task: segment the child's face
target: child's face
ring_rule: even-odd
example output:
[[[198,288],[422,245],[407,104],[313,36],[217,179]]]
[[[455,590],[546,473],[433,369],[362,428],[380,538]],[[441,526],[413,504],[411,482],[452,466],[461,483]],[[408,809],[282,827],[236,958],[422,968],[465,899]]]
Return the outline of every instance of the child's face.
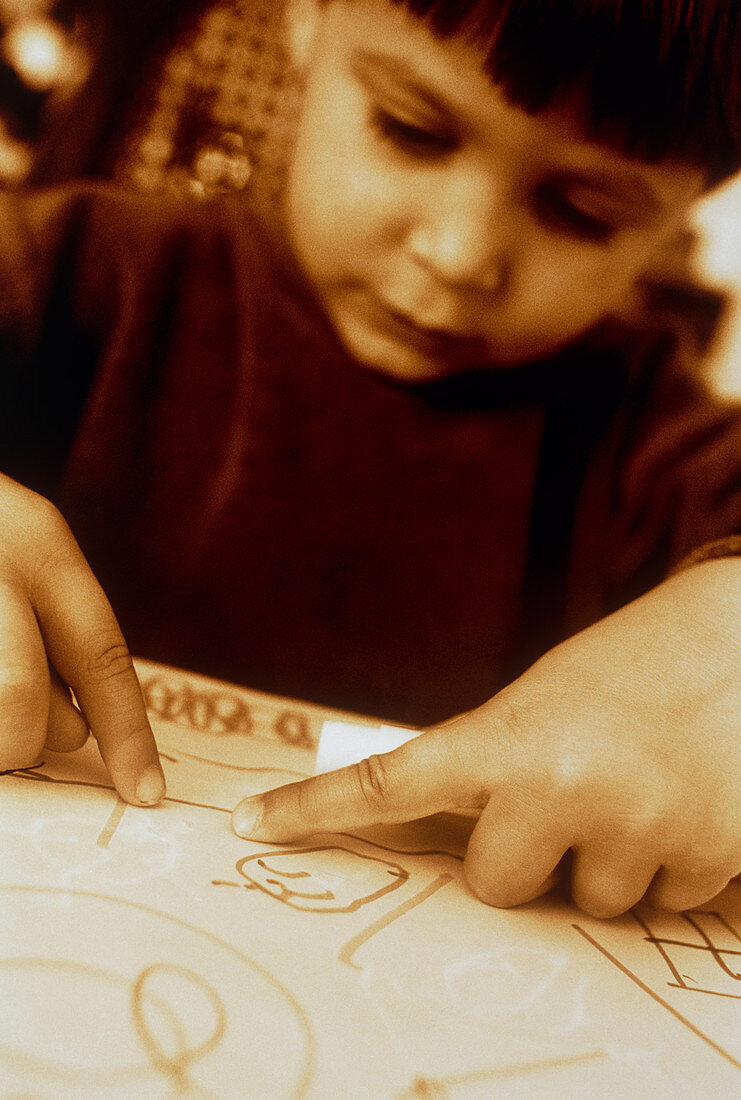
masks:
[[[585,139],[574,114],[553,108],[533,117],[508,102],[483,71],[481,53],[461,38],[435,38],[425,22],[386,0],[303,0],[304,36],[296,50],[305,62],[305,103],[287,186],[287,217],[297,257],[347,349],[363,364],[407,381],[426,381],[482,364],[509,366],[558,350],[616,309],[650,258],[679,223],[705,183],[700,168],[638,162]]]

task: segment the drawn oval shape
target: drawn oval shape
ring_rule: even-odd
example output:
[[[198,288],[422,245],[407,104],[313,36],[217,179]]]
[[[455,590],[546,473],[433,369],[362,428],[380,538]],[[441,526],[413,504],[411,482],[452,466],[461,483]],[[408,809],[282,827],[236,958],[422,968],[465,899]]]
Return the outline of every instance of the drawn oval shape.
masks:
[[[227,1100],[254,1096],[293,1100],[303,1096],[313,1073],[313,1040],[307,1016],[291,991],[247,954],[204,929],[144,905],[100,894],[59,888],[1,886],[0,891],[0,1081],[19,1095],[53,1096],[55,1100],[123,1100],[135,1093],[138,1100],[211,1095]]]

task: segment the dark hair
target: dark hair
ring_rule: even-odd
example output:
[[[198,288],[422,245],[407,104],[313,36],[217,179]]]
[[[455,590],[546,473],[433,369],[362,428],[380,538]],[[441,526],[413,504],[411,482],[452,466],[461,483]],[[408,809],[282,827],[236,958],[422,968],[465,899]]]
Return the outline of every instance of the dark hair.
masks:
[[[486,70],[515,104],[534,114],[562,95],[576,90],[584,94],[589,135],[649,162],[672,158],[698,165],[709,171],[713,183],[741,168],[741,0],[392,0],[427,20],[440,37],[463,33],[486,51]]]

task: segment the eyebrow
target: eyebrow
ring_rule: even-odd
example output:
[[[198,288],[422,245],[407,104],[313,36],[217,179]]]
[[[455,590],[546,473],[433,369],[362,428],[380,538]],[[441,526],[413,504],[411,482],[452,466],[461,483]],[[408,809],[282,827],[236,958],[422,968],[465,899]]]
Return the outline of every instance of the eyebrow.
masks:
[[[618,169],[614,172],[585,167],[584,169],[566,170],[559,176],[565,183],[591,189],[619,202],[624,203],[626,207],[634,208],[647,216],[655,216],[665,212],[665,207],[648,182],[640,175]]]
[[[665,213],[665,207],[650,185],[641,175],[633,173],[629,170],[617,168],[613,171],[586,167],[582,169],[566,167],[556,174],[563,182],[591,188],[638,210],[647,217],[655,217]],[[371,84],[376,91],[376,77],[386,80],[414,96],[428,108],[437,114],[446,118],[455,118],[455,109],[449,106],[426,87],[414,66],[402,58],[391,58],[372,50],[358,49],[352,59],[352,69],[360,79]]]
[[[401,58],[390,58],[370,50],[360,49],[352,57],[352,70],[362,79],[375,83],[375,78],[380,77],[400,87],[405,91],[412,94],[429,108],[439,114],[450,114],[448,107],[424,85],[414,67]]]

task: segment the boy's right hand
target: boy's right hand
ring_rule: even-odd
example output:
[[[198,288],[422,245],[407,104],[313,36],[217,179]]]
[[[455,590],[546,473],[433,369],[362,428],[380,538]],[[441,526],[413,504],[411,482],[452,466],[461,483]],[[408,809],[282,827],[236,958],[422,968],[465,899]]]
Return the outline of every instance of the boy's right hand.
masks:
[[[0,474],[0,771],[32,766],[44,747],[57,751],[71,751],[81,746],[91,731],[118,792],[128,803],[153,805],[164,795],[165,783],[134,666],[112,610],[65,521],[52,503]],[[69,688],[73,690],[80,709],[73,704]]]

